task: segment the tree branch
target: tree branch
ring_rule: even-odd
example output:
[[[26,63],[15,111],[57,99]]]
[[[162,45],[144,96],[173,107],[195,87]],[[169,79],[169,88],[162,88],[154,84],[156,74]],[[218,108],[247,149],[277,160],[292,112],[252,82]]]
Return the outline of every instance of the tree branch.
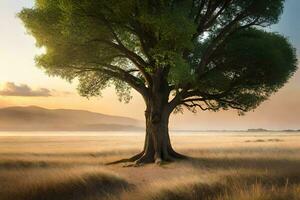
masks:
[[[205,1],[202,1],[200,5],[199,12],[196,17],[194,22],[198,24],[197,30],[197,33],[194,34],[192,38],[193,41],[195,39],[200,35],[215,22],[215,21],[229,5],[230,4],[232,0],[217,1],[213,1],[209,0],[208,3],[205,14],[203,15],[201,19],[200,20],[201,13],[205,5]],[[219,9],[217,8],[220,7]]]
[[[75,70],[79,70],[76,72],[80,73],[89,72],[100,72],[104,74],[108,75],[112,77],[125,82],[128,84],[137,91],[143,96],[147,96],[147,89],[143,84],[139,78],[137,78],[129,73],[129,72],[122,69],[116,66],[111,65],[107,64],[103,64],[101,68],[99,67],[68,67]]]
[[[89,41],[95,41],[104,42],[114,48],[120,51],[126,55],[128,59],[132,61],[141,72],[143,75],[145,79],[148,84],[151,82],[151,78],[149,74],[147,73],[145,68],[149,65],[148,64],[144,59],[134,52],[130,50],[126,47],[118,36],[113,27],[111,22],[109,20],[108,21],[104,15],[98,16],[96,16],[87,12],[81,7],[79,6],[86,16],[95,19],[99,19],[103,22],[110,32],[117,43],[115,43],[111,41],[100,39],[93,39]]]
[[[242,27],[246,28],[248,26],[239,26],[239,22],[246,17],[247,17],[247,12],[252,8],[253,4],[251,4],[248,8],[242,11],[236,16],[234,20],[233,20],[221,30],[219,34],[215,37],[207,48],[203,57],[202,57],[198,67],[198,75],[199,75],[203,72],[205,67],[208,62],[209,64],[209,58],[218,47],[219,45],[223,43],[227,36],[232,33],[238,31],[236,30],[241,30]]]

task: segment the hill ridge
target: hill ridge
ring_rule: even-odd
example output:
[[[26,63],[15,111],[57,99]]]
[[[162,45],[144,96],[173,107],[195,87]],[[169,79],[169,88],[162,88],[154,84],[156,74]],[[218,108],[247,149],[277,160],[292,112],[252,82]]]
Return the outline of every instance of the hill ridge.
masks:
[[[94,130],[92,131],[103,130],[129,130],[142,129],[138,126],[141,124],[138,120],[132,118],[121,116],[109,115],[85,110],[75,109],[50,109],[37,106],[13,106],[9,107],[0,108],[0,131],[12,131],[16,130],[19,131],[24,130],[28,131],[29,130],[54,131],[59,130],[63,131],[68,130],[77,131],[87,131]]]

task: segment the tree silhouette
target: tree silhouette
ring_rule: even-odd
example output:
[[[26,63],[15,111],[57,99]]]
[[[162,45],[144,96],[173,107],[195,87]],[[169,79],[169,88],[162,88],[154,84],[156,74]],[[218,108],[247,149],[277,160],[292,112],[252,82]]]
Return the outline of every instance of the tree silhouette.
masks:
[[[241,114],[254,109],[262,102],[284,85],[297,69],[295,51],[286,38],[276,33],[267,32],[263,28],[277,23],[283,10],[284,0],[122,0],[36,0],[34,8],[23,9],[19,14],[29,33],[35,37],[37,45],[46,49],[46,53],[37,57],[36,62],[50,75],[59,76],[68,80],[79,79],[78,90],[82,96],[88,97],[101,95],[101,90],[109,86],[114,85],[119,98],[127,102],[131,99],[130,91],[131,87],[143,96],[146,106],[145,116],[146,120],[146,134],[144,148],[142,152],[128,159],[120,160],[140,163],[159,162],[185,157],[173,150],[170,140],[168,129],[169,116],[174,111],[181,111],[185,108],[193,112],[200,110],[208,110],[215,111],[231,109],[236,109]]]

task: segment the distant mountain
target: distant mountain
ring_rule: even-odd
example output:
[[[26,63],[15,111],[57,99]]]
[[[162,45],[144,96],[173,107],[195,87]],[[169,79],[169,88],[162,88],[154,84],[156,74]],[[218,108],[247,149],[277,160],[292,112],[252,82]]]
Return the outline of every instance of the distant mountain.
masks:
[[[27,107],[9,107],[0,109],[0,131],[116,131],[137,130],[141,130],[142,125],[140,121],[131,118],[116,116],[109,115],[81,110],[59,109],[47,109],[35,106],[31,106]]]

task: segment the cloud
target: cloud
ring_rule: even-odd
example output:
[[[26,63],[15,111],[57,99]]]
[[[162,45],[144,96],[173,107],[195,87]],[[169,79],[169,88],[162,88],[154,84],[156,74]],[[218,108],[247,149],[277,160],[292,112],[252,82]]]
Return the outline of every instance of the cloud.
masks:
[[[0,95],[3,96],[15,96],[34,97],[47,97],[52,96],[50,90],[45,88],[39,88],[35,90],[34,90],[27,85],[25,84],[16,85],[15,83],[11,82],[6,82],[3,87],[4,88],[0,89]]]
[[[73,92],[65,91],[58,91],[54,89],[51,89],[51,96],[55,96],[60,97],[73,95],[74,93]]]

